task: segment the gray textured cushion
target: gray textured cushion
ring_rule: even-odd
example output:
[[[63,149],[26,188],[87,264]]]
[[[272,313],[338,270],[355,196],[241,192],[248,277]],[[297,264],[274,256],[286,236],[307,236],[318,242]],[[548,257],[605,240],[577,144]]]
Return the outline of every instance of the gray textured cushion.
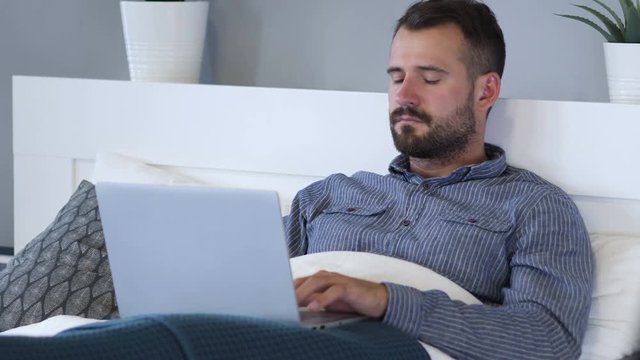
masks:
[[[117,317],[117,313],[111,276],[94,186],[84,180],[50,225],[9,262],[6,268],[0,272],[0,331],[37,322],[56,315],[77,315],[89,318],[102,319]]]

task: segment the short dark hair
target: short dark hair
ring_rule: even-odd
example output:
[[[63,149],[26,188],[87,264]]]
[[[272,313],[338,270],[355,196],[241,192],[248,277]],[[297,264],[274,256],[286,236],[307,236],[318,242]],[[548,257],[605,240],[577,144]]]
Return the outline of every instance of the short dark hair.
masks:
[[[475,0],[425,0],[414,3],[398,21],[393,36],[402,28],[412,31],[420,30],[446,24],[456,24],[462,32],[469,51],[464,56],[463,60],[467,66],[470,79],[474,80],[480,75],[490,72],[497,72],[501,78],[505,67],[506,48],[503,33],[492,10],[485,4]]]

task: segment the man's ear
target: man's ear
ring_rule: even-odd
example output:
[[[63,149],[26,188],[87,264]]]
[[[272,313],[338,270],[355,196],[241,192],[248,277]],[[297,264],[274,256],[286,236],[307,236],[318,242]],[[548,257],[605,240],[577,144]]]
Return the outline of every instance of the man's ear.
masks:
[[[479,110],[483,110],[484,113],[495,104],[499,97],[501,86],[501,78],[496,72],[491,72],[480,76],[476,80],[475,86],[476,90],[476,103]]]

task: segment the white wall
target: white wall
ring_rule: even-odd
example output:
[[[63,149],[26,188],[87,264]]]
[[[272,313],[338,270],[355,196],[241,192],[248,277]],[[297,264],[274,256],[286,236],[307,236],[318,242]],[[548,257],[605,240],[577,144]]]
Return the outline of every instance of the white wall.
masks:
[[[570,5],[570,3],[593,3],[589,1],[545,0],[527,1],[523,0],[486,0],[496,13],[503,28],[507,45],[507,63],[504,79],[503,97],[558,100],[599,101],[609,101],[608,95],[602,46],[604,40],[599,33],[583,24],[553,15],[554,13],[573,14],[584,16],[585,12]],[[620,8],[617,0],[602,1],[615,9]]]
[[[385,73],[391,34],[396,20],[414,0],[325,0],[321,1],[301,0],[228,0],[214,2],[212,8],[212,24],[215,30],[211,43],[217,53],[211,66],[217,82],[251,85],[370,91],[386,91],[387,78]],[[555,13],[580,13],[566,0],[484,0],[494,10],[504,30],[508,49],[503,92],[504,97],[565,100],[608,101],[602,50],[602,40],[597,32],[579,23],[553,15]],[[604,0],[617,9],[617,0]]]
[[[367,91],[385,91],[387,79],[385,73],[389,43],[395,21],[413,0],[210,0],[211,4],[207,49],[202,80],[207,83]],[[0,137],[0,246],[11,246],[12,238],[11,83],[11,74],[116,79],[128,79],[119,10],[119,0],[0,0]],[[602,40],[597,33],[583,25],[551,15],[556,12],[577,12],[569,4],[569,0],[485,0],[494,9],[504,29],[508,48],[508,57],[503,90],[503,97],[590,101],[607,101],[607,94],[601,46]],[[610,5],[617,7],[617,0],[605,0]]]

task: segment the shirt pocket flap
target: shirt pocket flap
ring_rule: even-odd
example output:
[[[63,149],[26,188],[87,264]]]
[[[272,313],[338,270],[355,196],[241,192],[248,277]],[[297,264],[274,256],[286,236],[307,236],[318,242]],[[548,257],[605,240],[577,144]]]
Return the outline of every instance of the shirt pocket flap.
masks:
[[[323,213],[328,214],[346,214],[362,216],[370,216],[382,214],[386,211],[386,208],[378,206],[378,207],[351,205],[335,205],[323,210]]]
[[[474,226],[493,232],[505,232],[510,230],[513,226],[511,222],[493,213],[489,212],[445,212],[440,215],[441,220]]]

